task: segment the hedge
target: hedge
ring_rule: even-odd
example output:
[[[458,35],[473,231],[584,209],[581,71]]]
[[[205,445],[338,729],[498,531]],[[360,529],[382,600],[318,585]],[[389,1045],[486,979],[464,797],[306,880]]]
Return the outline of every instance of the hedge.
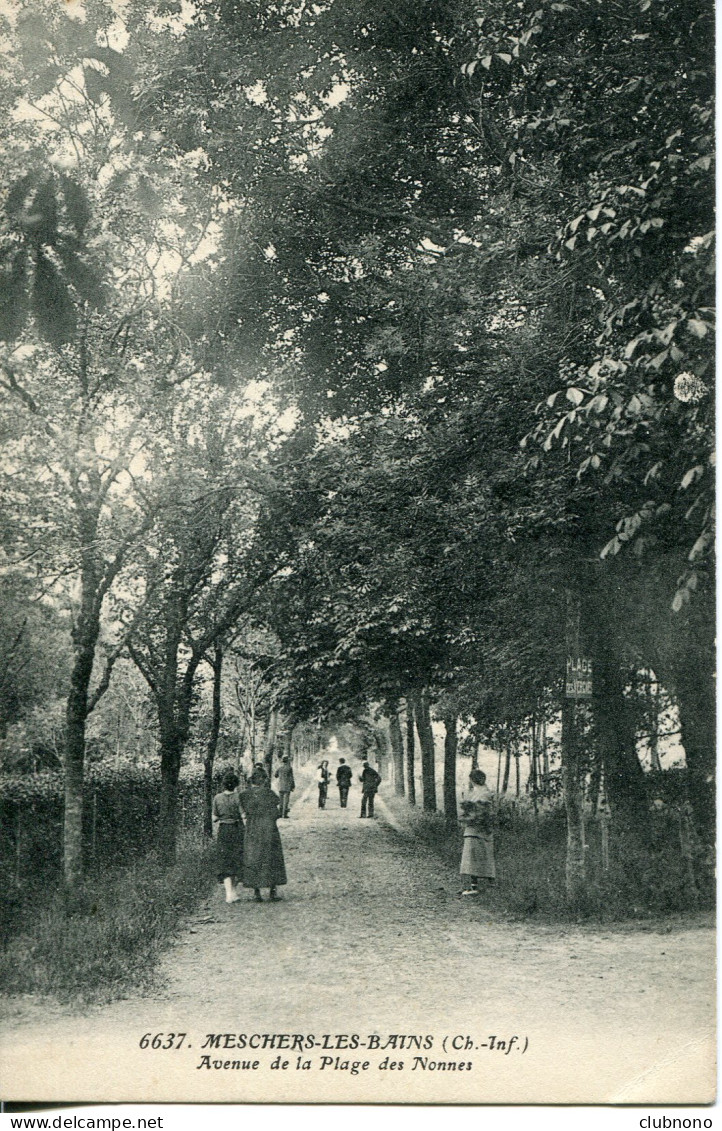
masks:
[[[0,900],[2,904],[2,935],[5,940],[11,935],[24,905],[41,891],[61,884],[62,875],[63,805],[64,782],[62,773],[43,772],[32,775],[0,775]],[[92,763],[87,767],[83,829],[85,867],[89,874],[96,874],[107,868],[129,865],[156,848],[160,803],[160,773],[158,768],[124,764]],[[179,783],[179,816],[181,828],[202,838],[203,788],[202,766],[185,768]]]

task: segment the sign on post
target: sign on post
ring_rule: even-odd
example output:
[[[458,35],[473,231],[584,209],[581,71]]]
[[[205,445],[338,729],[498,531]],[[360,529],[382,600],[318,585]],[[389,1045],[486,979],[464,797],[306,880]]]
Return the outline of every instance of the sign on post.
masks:
[[[566,698],[587,698],[592,696],[592,662],[591,658],[568,656],[566,664]]]

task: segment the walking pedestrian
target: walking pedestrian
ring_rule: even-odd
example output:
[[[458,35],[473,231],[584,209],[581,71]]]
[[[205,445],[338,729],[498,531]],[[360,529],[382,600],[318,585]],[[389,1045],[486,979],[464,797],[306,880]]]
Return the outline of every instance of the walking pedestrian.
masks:
[[[271,901],[278,901],[277,887],[286,884],[287,880],[281,839],[276,823],[280,810],[279,796],[273,791],[266,778],[253,783],[239,798],[240,807],[245,819],[243,874],[243,885],[253,889],[255,901],[262,902],[261,888],[268,888]]]
[[[486,879],[491,885],[496,879],[493,832],[494,808],[494,796],[486,784],[486,776],[481,770],[471,769],[468,788],[462,795],[459,814],[463,829],[463,847],[460,868],[463,896],[479,895],[479,879]]]
[[[243,873],[243,825],[237,790],[239,779],[233,770],[227,770],[223,776],[222,781],[223,790],[214,797],[212,805],[212,815],[214,842],[214,856],[216,873],[220,882],[224,884],[227,904],[240,900],[236,885]]]
[[[359,779],[362,785],[362,800],[360,818],[374,818],[374,804],[375,796],[381,781],[381,777],[375,769],[371,767],[368,761],[364,759],[362,771]]]
[[[349,790],[352,783],[352,771],[350,766],[346,763],[344,758],[340,758],[338,767],[336,773],[336,778],[339,791],[340,803],[340,808],[346,808],[348,799]]]
[[[263,762],[255,762],[250,778],[250,785],[260,784],[264,782],[270,786],[270,781],[267,769]]]
[[[284,755],[281,760],[281,764],[275,774],[278,779],[278,789],[280,800],[280,817],[284,819],[289,817],[290,797],[291,792],[295,790],[295,781],[293,771],[288,756]]]
[[[318,767],[316,778],[318,785],[319,792],[318,799],[318,807],[321,809],[325,808],[328,792],[328,786],[331,776],[328,767],[328,761],[323,761]]]

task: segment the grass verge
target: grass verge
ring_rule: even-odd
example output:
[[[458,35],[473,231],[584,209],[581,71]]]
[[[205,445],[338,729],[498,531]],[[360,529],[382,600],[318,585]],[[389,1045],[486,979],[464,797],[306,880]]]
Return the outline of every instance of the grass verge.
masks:
[[[583,894],[572,903],[567,900],[565,883],[566,823],[562,806],[554,807],[536,817],[529,811],[502,805],[495,834],[496,884],[483,889],[483,904],[487,908],[515,918],[537,917],[540,921],[561,922],[593,921],[606,923],[671,917],[709,910],[714,904],[714,891],[701,858],[696,869],[696,885],[690,885],[689,872],[681,852],[677,825],[666,816],[653,817],[651,845],[644,850],[611,840],[608,869],[603,866],[600,829],[591,823],[587,830],[587,883]],[[408,836],[429,848],[458,874],[462,845],[461,833],[447,830],[442,814],[426,813],[397,798],[384,798]]]
[[[207,848],[195,842],[180,842],[177,861],[171,870],[161,868],[153,853],[133,866],[88,877],[78,892],[67,898],[59,891],[24,911],[18,932],[14,934],[0,955],[0,982],[5,993],[47,993],[65,1001],[99,1002],[123,997],[130,988],[146,987],[152,982],[160,955],[175,932],[182,916],[195,908],[212,883]]]

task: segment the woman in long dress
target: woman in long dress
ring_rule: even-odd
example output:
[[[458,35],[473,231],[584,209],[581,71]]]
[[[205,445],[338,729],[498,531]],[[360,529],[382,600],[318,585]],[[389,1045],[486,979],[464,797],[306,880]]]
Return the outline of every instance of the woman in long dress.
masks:
[[[227,903],[237,902],[240,897],[236,890],[236,884],[243,872],[243,825],[237,790],[239,779],[233,770],[227,770],[222,779],[223,791],[214,797],[212,807],[212,815],[215,846],[214,856],[216,873],[220,882],[224,884]]]
[[[328,761],[323,761],[318,767],[316,778],[319,790],[318,803],[319,808],[325,808],[328,792],[329,781],[331,776],[328,767]]]
[[[462,796],[459,815],[463,828],[463,847],[460,868],[462,880],[462,895],[470,896],[479,894],[479,879],[485,879],[492,884],[496,877],[493,829],[493,795],[486,785],[486,774],[475,768],[470,774],[468,787]]]
[[[275,901],[279,898],[276,889],[287,882],[281,839],[276,823],[280,813],[280,799],[268,784],[267,778],[252,784],[239,798],[245,822],[243,885],[254,889],[254,897],[257,902],[262,902],[261,888],[268,888],[270,901]]]

